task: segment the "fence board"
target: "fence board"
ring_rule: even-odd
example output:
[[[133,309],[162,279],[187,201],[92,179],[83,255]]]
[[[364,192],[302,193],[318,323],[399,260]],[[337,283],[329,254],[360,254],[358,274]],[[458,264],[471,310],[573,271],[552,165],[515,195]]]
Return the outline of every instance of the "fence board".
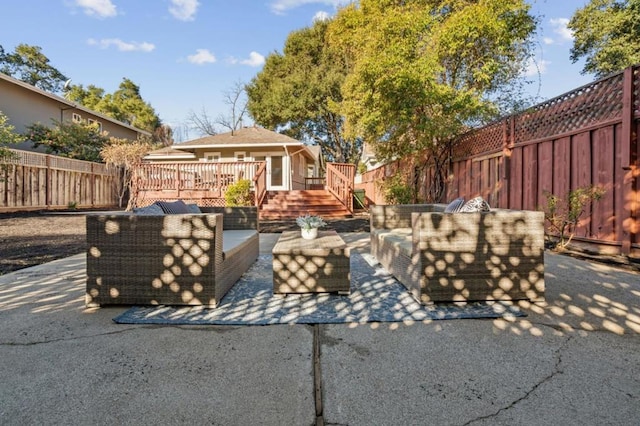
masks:
[[[522,146],[512,149],[510,162],[511,164],[510,169],[511,169],[509,181],[511,182],[512,188],[509,199],[509,208],[516,209],[522,209],[522,205],[523,177],[523,165]]]
[[[525,145],[522,150],[523,172],[522,180],[523,179],[522,209],[531,210],[536,210],[538,203],[537,197],[538,191],[537,187],[538,181],[538,166],[537,145]]]

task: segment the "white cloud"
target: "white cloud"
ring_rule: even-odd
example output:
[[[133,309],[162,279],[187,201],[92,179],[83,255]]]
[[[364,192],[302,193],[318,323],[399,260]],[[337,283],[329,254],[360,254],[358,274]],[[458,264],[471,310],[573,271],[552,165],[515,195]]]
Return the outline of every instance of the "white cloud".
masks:
[[[171,0],[172,6],[169,7],[169,12],[177,19],[183,21],[193,21],[195,18],[199,4],[198,0]]]
[[[272,12],[276,14],[284,14],[288,10],[300,7],[305,5],[312,4],[321,4],[335,7],[336,8],[353,2],[353,0],[273,0],[270,5]]]
[[[257,67],[263,65],[265,61],[265,57],[257,52],[253,51],[249,54],[249,59],[241,60],[240,62],[241,64],[246,65],[253,67]]]
[[[113,17],[117,15],[116,6],[109,0],[75,0],[75,4],[83,9],[85,14],[89,16],[94,16],[100,18],[104,18]]]
[[[201,65],[208,63],[215,63],[216,59],[214,55],[207,49],[197,49],[195,54],[187,56],[189,62],[194,64]]]
[[[553,28],[553,32],[559,35],[562,41],[572,41],[574,37],[573,31],[568,28],[569,19],[565,18],[553,18],[549,20],[549,22]]]
[[[552,38],[548,37],[544,37],[543,39],[543,43],[546,45],[550,45],[554,44],[554,40]]]
[[[325,21],[329,19],[330,17],[329,13],[328,13],[324,11],[318,11],[314,16],[312,20],[313,22],[320,21]]]
[[[97,40],[91,38],[86,41],[90,45],[98,46],[103,49],[106,49],[114,45],[119,51],[128,52],[136,51],[149,52],[153,51],[155,49],[155,45],[151,43],[145,42],[126,42],[121,40],[117,38],[113,38]]]
[[[527,65],[524,74],[526,77],[530,77],[537,76],[541,74],[546,74],[547,69],[551,62],[543,59],[537,60],[534,58],[530,58],[527,63]]]

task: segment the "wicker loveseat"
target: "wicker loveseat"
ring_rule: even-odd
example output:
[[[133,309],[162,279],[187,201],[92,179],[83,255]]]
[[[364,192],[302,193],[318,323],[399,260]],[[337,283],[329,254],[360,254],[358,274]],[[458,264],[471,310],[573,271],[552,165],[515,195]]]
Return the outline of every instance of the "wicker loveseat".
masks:
[[[419,205],[403,205],[373,206],[370,210],[371,251],[373,256],[409,290],[416,300],[424,304],[436,302],[506,300],[544,301],[544,233],[542,212],[493,209],[489,212],[461,213],[444,213],[445,205],[423,204]]]
[[[258,212],[256,207],[212,207],[202,209],[202,213],[151,215],[141,215],[129,213],[103,214],[89,214],[86,221],[87,235],[87,269],[86,306],[95,306],[111,304],[138,305],[202,305],[214,308],[226,293],[257,258],[259,250],[258,223]]]

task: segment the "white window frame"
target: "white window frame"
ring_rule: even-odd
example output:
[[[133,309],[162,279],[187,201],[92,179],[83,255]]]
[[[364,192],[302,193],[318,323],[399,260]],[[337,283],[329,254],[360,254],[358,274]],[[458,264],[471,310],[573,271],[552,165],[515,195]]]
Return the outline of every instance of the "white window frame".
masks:
[[[204,155],[203,161],[208,162],[220,162],[222,157],[221,156],[221,152],[205,152]]]
[[[81,123],[82,121],[82,117],[79,113],[73,112],[72,113],[72,122],[77,123]]]
[[[237,162],[243,162],[248,161],[247,154],[246,156],[246,151],[236,151],[238,152],[234,152],[234,160]]]

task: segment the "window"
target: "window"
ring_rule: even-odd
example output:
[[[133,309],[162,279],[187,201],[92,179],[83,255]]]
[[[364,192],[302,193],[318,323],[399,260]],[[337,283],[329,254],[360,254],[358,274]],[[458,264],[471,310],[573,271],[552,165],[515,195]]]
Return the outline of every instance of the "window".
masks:
[[[221,156],[220,152],[206,152],[204,155],[204,161],[211,162],[220,162]]]
[[[240,162],[244,162],[245,160],[245,152],[236,152],[234,153],[235,157],[235,161]]]
[[[102,123],[96,120],[90,118],[87,120],[90,125],[95,124],[97,125],[97,128],[101,133],[102,129]]]
[[[80,123],[82,122],[82,118],[80,114],[74,112],[73,114],[72,112],[72,121],[76,123]]]

